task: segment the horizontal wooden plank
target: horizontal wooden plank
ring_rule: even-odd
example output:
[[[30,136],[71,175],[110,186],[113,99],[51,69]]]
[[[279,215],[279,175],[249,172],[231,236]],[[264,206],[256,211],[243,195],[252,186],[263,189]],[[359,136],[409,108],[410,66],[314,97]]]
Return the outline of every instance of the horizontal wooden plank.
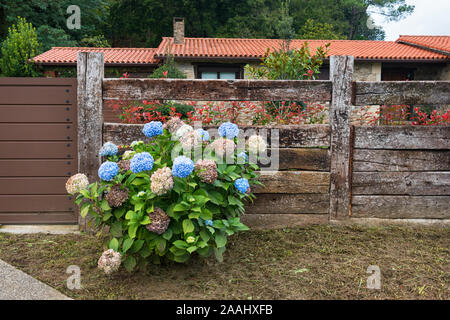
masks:
[[[383,105],[406,104],[417,105],[430,104],[434,105],[445,104],[450,104],[450,81],[385,81],[381,82],[355,82],[355,90],[354,105],[360,106],[371,105]]]
[[[41,213],[31,213],[25,212],[21,213],[16,212],[12,213],[0,213],[0,224],[78,224],[78,214],[74,212],[63,212]]]
[[[282,149],[276,149],[275,153],[272,148],[268,151],[268,155],[272,161],[277,161],[276,158],[278,158],[278,166],[279,170],[286,170],[291,169],[311,171],[330,171],[330,155],[328,149],[320,149],[298,148],[284,148]],[[260,163],[258,163],[261,168],[270,166]],[[278,153],[278,157],[274,156]]]
[[[329,214],[250,214],[246,214],[242,216],[241,221],[248,226],[253,229],[268,229],[287,228],[291,228],[296,226],[313,225],[324,224],[328,223],[329,219]]]
[[[21,212],[56,212],[73,211],[77,209],[77,208],[73,201],[73,197],[66,195],[0,195],[0,212]]]
[[[450,172],[354,172],[352,180],[352,194],[355,195],[450,195]]]
[[[0,86],[5,86],[3,85],[9,86],[13,85],[18,86],[33,86],[37,85],[54,86],[73,86],[75,89],[77,85],[77,78],[58,78],[36,77],[2,77],[0,80]]]
[[[0,195],[28,195],[26,194],[35,195],[67,195],[67,192],[65,188],[65,184],[68,178],[69,177],[22,177],[18,178],[6,177],[0,177]]]
[[[24,86],[4,85],[0,85],[0,104],[5,105],[10,105],[17,104],[21,105],[26,104],[37,104],[41,105],[46,104],[52,104],[65,105],[76,104],[76,100],[73,91],[75,89],[70,86],[60,86],[42,85]]]
[[[77,167],[78,165],[76,160],[69,159],[67,160],[56,160],[52,159],[38,160],[0,160],[0,177],[31,177],[35,176],[40,177],[53,177],[70,176],[78,172]]]
[[[0,159],[72,159],[77,157],[77,147],[75,143],[71,142],[0,142]]]
[[[400,172],[407,171],[450,171],[450,150],[439,151],[435,150],[424,151],[420,150],[379,150],[355,149],[353,159],[353,172],[366,172],[389,171],[396,171]]]
[[[352,196],[352,217],[359,218],[379,218],[402,219],[450,219],[450,196]]]
[[[252,191],[255,193],[271,193],[278,194],[283,193],[296,194],[328,194],[330,182],[330,175],[328,172],[298,171],[280,171],[276,172],[272,171],[262,171],[259,180],[266,186],[255,186]]]
[[[412,150],[423,149],[429,150],[438,149],[450,149],[450,126],[364,126],[355,126],[355,148],[366,149],[414,149]]]
[[[298,148],[329,147],[330,143],[330,129],[328,125],[305,125],[301,126],[287,125],[285,126],[240,126],[243,135],[247,136],[257,133],[267,137],[267,144],[271,144],[272,135],[278,135],[278,148]],[[104,137],[104,141],[110,141],[119,144],[128,144],[135,140],[149,141],[142,133],[143,125],[135,124],[104,123],[103,131]],[[204,129],[209,131],[211,136],[217,136],[217,127],[205,126]]]
[[[181,79],[105,79],[103,82],[103,99],[117,99],[140,100],[146,99],[153,100],[173,99],[180,100],[197,100],[220,101],[226,100],[233,101],[274,101],[278,100],[329,101],[331,98],[331,81],[300,81],[284,80],[280,81],[258,80],[211,80],[191,79],[187,80]]]
[[[55,123],[47,124],[10,124],[0,123],[0,141],[74,141],[77,137],[77,130],[76,126],[69,122],[74,118],[67,118],[68,122],[67,124],[53,124]]]
[[[246,205],[246,214],[324,214],[328,213],[329,205],[329,194],[258,194],[256,199],[253,203]]]
[[[76,118],[77,114],[75,106],[54,105],[50,106],[46,105],[0,105],[0,123],[57,123],[76,122]],[[70,121],[66,121],[69,117]]]

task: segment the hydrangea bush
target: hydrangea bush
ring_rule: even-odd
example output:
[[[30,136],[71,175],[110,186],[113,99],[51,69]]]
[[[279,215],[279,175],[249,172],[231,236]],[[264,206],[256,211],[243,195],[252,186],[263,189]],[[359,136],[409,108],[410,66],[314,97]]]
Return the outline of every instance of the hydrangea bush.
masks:
[[[91,224],[103,230],[108,230],[108,249],[102,256],[99,262],[99,268],[109,272],[116,271],[119,257],[127,270],[131,271],[137,267],[145,267],[148,262],[159,263],[164,259],[182,263],[187,261],[192,255],[207,257],[211,255],[222,261],[227,242],[227,237],[239,231],[249,229],[239,220],[244,211],[244,203],[255,198],[250,189],[251,185],[262,184],[257,181],[259,168],[256,164],[248,163],[249,151],[236,149],[239,127],[233,123],[224,123],[218,128],[220,138],[213,140],[208,132],[202,129],[196,130],[174,117],[165,124],[154,121],[146,124],[142,132],[149,138],[149,142],[136,141],[122,149],[107,141],[99,153],[105,160],[98,170],[100,181],[89,184],[86,177],[82,173],[70,178],[65,188],[72,194],[77,194],[75,202],[80,206],[81,215],[85,217],[89,214]],[[252,152],[266,147],[259,136],[250,138],[250,148]],[[185,149],[190,146],[202,150],[200,159],[195,158]],[[222,155],[230,156],[234,163],[223,163]],[[179,155],[174,156],[173,152],[177,148],[181,151]]]

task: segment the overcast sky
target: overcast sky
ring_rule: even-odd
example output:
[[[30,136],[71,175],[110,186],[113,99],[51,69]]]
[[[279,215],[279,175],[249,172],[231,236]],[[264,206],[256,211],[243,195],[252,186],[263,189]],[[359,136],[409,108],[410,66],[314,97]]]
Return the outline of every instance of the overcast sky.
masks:
[[[380,16],[373,16],[376,25],[382,26],[386,33],[386,41],[394,41],[401,35],[450,35],[450,0],[407,0],[406,2],[411,5],[415,5],[414,13],[408,16],[404,19],[398,22],[387,22]]]

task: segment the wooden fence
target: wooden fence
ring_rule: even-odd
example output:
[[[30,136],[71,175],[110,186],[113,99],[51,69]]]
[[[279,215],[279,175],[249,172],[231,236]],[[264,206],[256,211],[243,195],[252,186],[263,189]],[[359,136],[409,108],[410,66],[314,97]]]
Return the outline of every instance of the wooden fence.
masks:
[[[159,99],[224,101],[255,101],[300,100],[330,102],[330,125],[279,126],[280,172],[263,173],[262,180],[266,185],[265,189],[255,189],[258,199],[254,205],[249,207],[245,220],[253,226],[267,227],[323,222],[330,220],[345,220],[351,217],[410,218],[450,219],[450,127],[355,127],[350,124],[351,105],[382,104],[450,104],[450,81],[386,82],[353,82],[354,58],[347,56],[333,56],[330,60],[330,81],[206,80],[134,79],[103,79],[103,58],[102,53],[79,53],[78,60],[78,95],[81,129],[79,137],[80,159],[83,168],[93,179],[99,164],[98,150],[104,141],[123,143],[142,138],[141,125],[102,123],[102,100],[146,100]]]

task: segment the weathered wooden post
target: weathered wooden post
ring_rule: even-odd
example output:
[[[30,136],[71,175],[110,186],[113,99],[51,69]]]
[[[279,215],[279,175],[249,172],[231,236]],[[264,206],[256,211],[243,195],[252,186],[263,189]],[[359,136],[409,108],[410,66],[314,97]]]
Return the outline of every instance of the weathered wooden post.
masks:
[[[351,115],[352,86],[354,66],[354,56],[330,56],[330,79],[332,82],[332,98],[329,115],[331,130],[331,167],[330,204],[330,220],[344,219],[350,217],[351,211],[351,153],[352,148]]]
[[[103,53],[97,52],[79,52],[77,57],[78,105],[78,164],[79,172],[86,174],[90,182],[92,182],[98,179],[97,173],[101,160],[99,155],[99,151],[102,145],[102,129],[103,125],[102,104],[102,84],[104,76],[104,58]],[[79,217],[79,224],[80,230],[88,230],[87,219]]]

